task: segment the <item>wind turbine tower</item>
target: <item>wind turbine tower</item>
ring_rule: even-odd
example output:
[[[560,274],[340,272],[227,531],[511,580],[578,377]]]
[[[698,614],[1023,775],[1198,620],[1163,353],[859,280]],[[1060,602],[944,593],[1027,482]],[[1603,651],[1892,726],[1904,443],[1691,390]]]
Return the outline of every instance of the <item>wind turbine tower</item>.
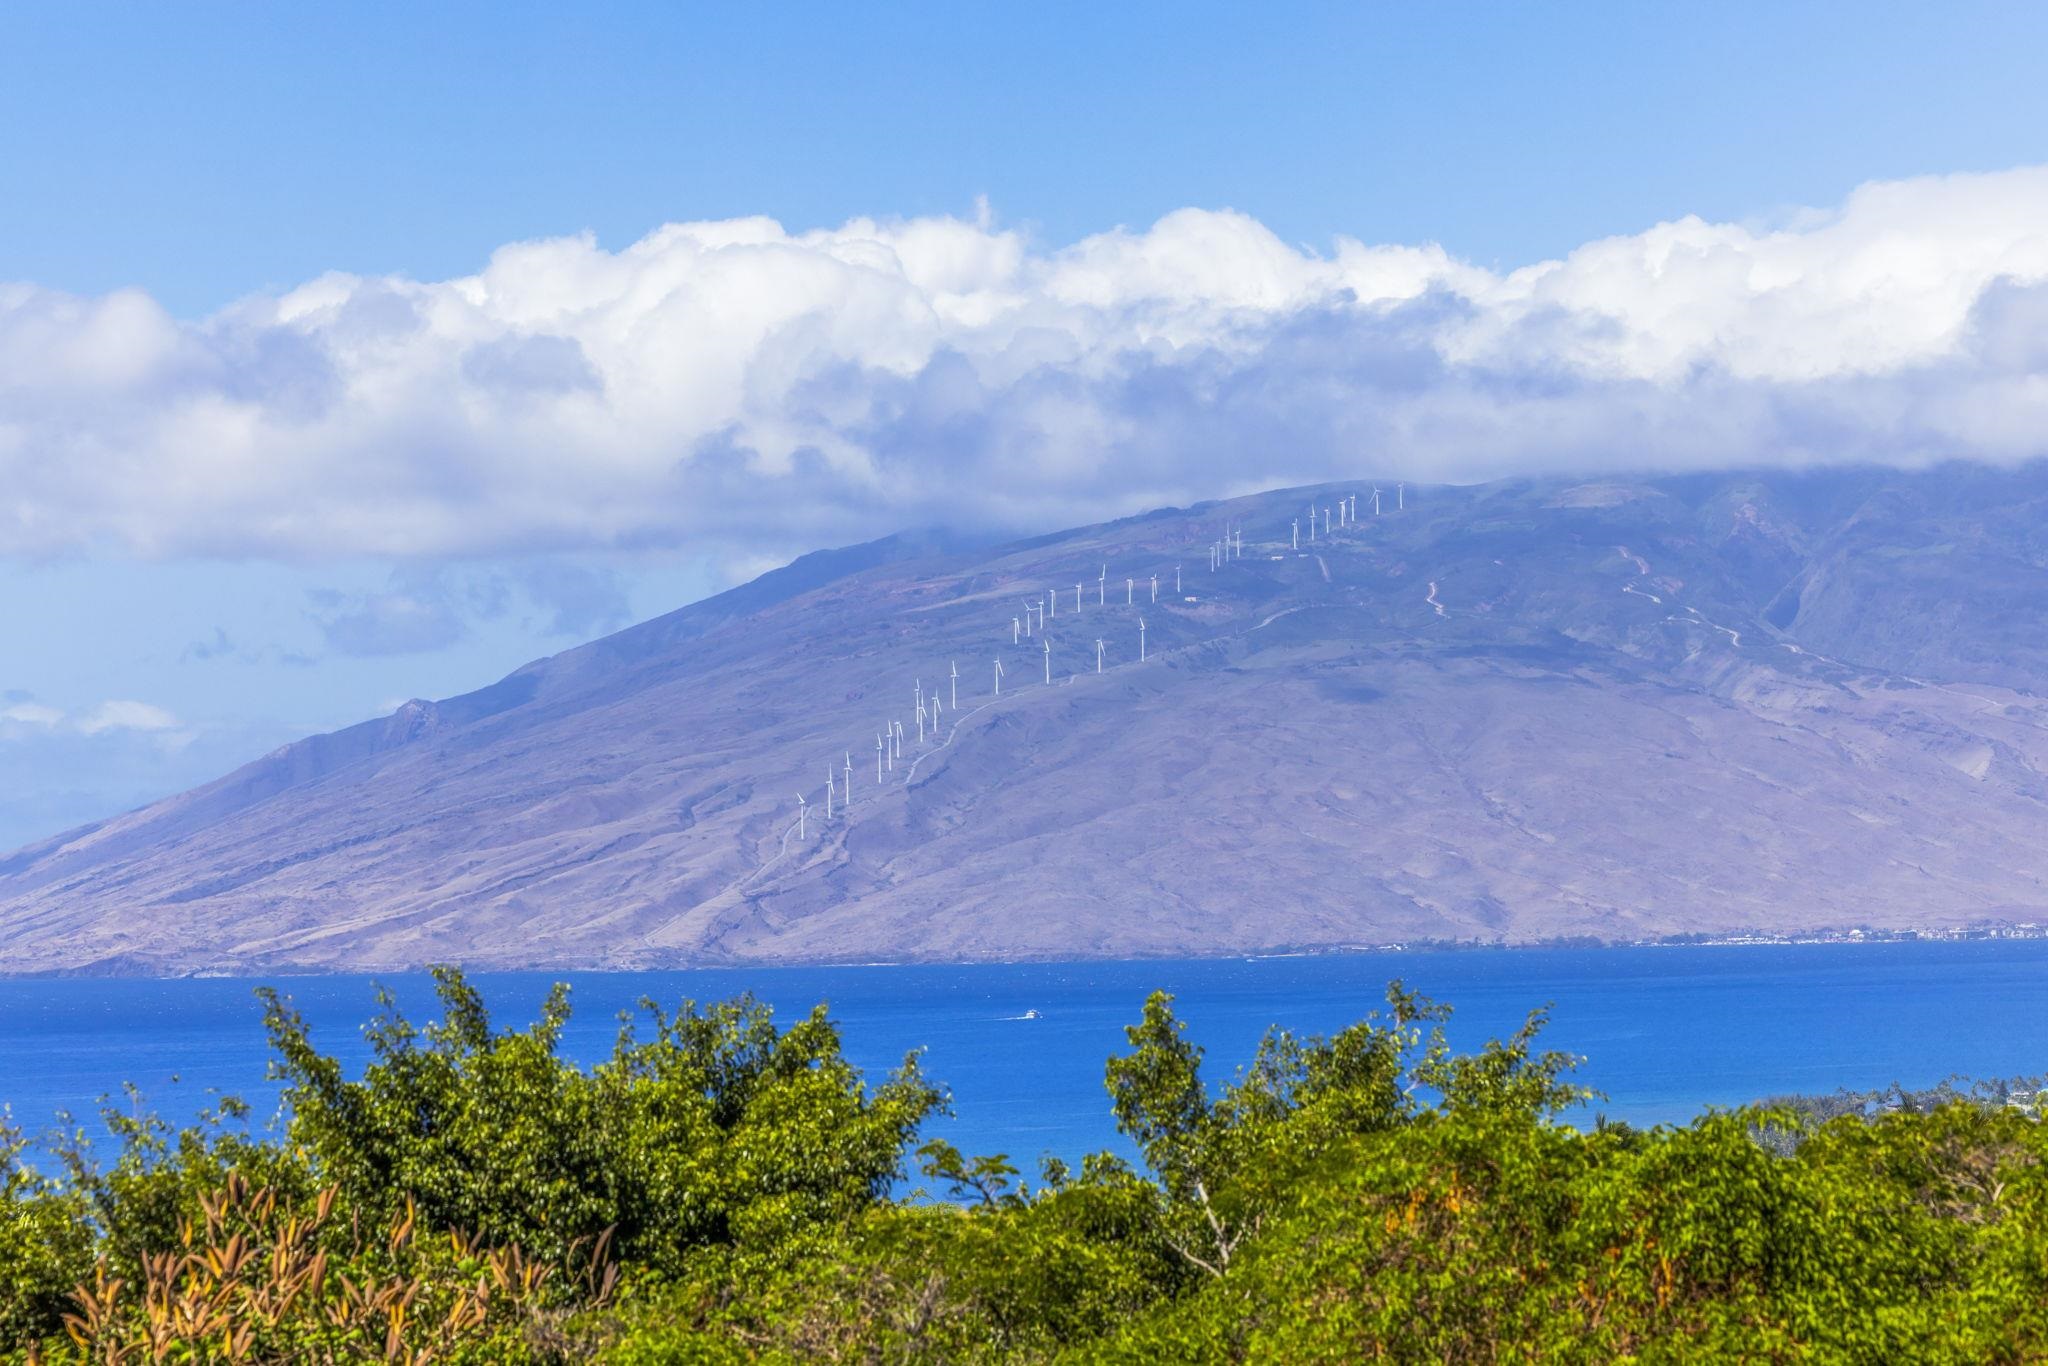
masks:
[[[1050,645],[1049,638],[1042,638],[1044,657],[1045,681],[1049,686],[1050,680]]]
[[[1098,638],[1095,642],[1097,657],[1097,673],[1101,674],[1103,670],[1104,643],[1102,639]]]
[[[833,766],[828,763],[827,770],[826,805],[825,818],[829,823],[833,812],[833,796],[834,774]]]
[[[850,749],[845,752],[843,783],[843,788],[845,805],[850,808],[852,799]]]
[[[1000,685],[1003,674],[1003,667],[999,657],[994,660],[994,697],[1000,698]]]
[[[949,700],[951,708],[957,711],[958,707],[957,700],[957,682],[959,675],[956,661],[949,661],[950,673],[950,696]]]
[[[1370,494],[1375,517],[1381,515],[1381,490],[1375,485]]]
[[[1156,605],[1157,597],[1157,574],[1150,575],[1150,588],[1151,602]]]
[[[1140,655],[1141,663],[1146,660],[1146,622],[1141,616],[1139,620],[1140,644]]]
[[[1299,545],[1299,518],[1293,520],[1292,524],[1291,541],[1291,549],[1298,551]]]
[[[1098,579],[1098,607],[1106,606],[1106,562],[1102,567]]]
[[[1127,587],[1127,605],[1134,605],[1134,579],[1127,577],[1126,583]]]
[[[807,808],[805,799],[801,793],[797,793],[796,796],[799,803],[799,840],[805,839],[805,819]]]
[[[1397,510],[1403,510],[1405,507],[1405,482],[1399,482],[1397,485]]]
[[[877,771],[877,781],[879,786],[883,781],[885,744],[879,732],[876,737]]]
[[[1013,627],[1013,646],[1018,644],[1020,640],[1020,634],[1019,619],[1013,615],[1012,623]]]

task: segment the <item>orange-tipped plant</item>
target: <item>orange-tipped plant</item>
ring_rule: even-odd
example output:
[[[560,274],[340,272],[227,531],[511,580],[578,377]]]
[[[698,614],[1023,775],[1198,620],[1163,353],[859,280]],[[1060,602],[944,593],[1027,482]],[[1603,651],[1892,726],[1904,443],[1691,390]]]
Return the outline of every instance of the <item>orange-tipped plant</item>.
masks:
[[[372,1359],[423,1366],[504,1335],[515,1339],[559,1306],[551,1290],[554,1268],[531,1259],[516,1247],[488,1248],[463,1235],[425,1238],[410,1200],[378,1236],[335,1220],[336,1191],[323,1190],[308,1209],[289,1209],[274,1191],[232,1175],[225,1186],[201,1199],[201,1220],[184,1222],[177,1248],[143,1257],[140,1283],[132,1285],[100,1262],[91,1281],[74,1291],[75,1309],[63,1318],[71,1359],[119,1366],[207,1360],[336,1362]],[[582,1261],[583,1301],[607,1298],[617,1277],[602,1238]]]

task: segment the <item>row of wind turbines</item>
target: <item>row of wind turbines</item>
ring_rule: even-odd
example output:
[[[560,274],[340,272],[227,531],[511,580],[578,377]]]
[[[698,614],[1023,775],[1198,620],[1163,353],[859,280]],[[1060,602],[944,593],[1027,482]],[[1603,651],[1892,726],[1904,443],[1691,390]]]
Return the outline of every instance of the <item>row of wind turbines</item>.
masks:
[[[1019,598],[1022,612],[1010,618],[1013,648],[1035,637],[1040,643],[1044,686],[1052,685],[1052,643],[1047,622],[1059,619],[1059,600],[1067,589],[1059,584],[1037,598]],[[927,694],[920,677],[913,679],[912,720],[919,749],[941,736],[940,721],[946,711],[959,712],[959,661],[949,660],[945,701],[936,690]],[[1306,510],[1310,545],[1318,542],[1317,520],[1321,520],[1321,540],[1359,523],[1358,495],[1352,493],[1328,505],[1310,504]],[[837,811],[846,814],[855,802],[851,750],[844,750],[840,764],[827,763],[822,816],[829,822]],[[877,787],[885,785],[904,756],[910,733],[901,719],[888,719],[875,737]],[[1225,522],[1221,536],[1207,546],[1208,568],[1211,574],[1244,556],[1243,524]],[[992,687],[987,706],[1000,699],[1008,672],[999,651],[992,659]],[[797,838],[805,840],[811,803],[803,792],[797,792]],[[1138,665],[1149,661],[1146,620],[1141,612],[1137,617]],[[1103,563],[1097,577],[1097,609],[1107,610],[1108,564]],[[1085,579],[1074,583],[1071,615],[1080,616],[1084,610]],[[1095,673],[1105,673],[1107,640],[1095,638]],[[1148,605],[1158,604],[1160,573],[1147,574]],[[1125,577],[1126,607],[1136,608],[1137,576]],[[1373,517],[1382,515],[1382,490],[1375,485],[1369,492]],[[1173,593],[1184,597],[1183,565],[1173,566]],[[1292,520],[1290,547],[1301,550],[1301,518]],[[1405,509],[1405,482],[1396,485],[1396,511]]]

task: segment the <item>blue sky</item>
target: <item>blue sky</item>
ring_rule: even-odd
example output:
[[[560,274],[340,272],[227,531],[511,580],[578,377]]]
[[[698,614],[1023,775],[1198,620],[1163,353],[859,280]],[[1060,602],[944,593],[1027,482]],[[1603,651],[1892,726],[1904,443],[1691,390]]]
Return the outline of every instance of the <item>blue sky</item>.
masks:
[[[2037,60],[2048,47],[2048,9],[2035,5],[1806,4],[825,6],[358,4],[259,9],[239,4],[10,6],[0,9],[0,274],[84,293],[141,284],[178,314],[203,313],[257,288],[286,288],[328,269],[441,278],[472,270],[501,242],[589,229],[615,247],[668,220],[768,214],[797,229],[866,216],[967,212],[978,194],[1058,243],[1188,206],[1240,208],[1289,241],[1435,241],[1477,263],[1514,266],[1686,213],[1731,220],[1792,205],[1831,204],[1862,181],[2029,164],[2042,158],[2048,98]]]
[[[1817,5],[765,7],[350,4],[323,9],[208,5],[0,6],[0,849],[204,780],[289,738],[484,683],[526,660],[689,600],[808,549],[943,519],[1038,529],[1255,485],[1373,470],[1444,479],[1595,465],[2033,456],[2048,321],[2046,8]]]

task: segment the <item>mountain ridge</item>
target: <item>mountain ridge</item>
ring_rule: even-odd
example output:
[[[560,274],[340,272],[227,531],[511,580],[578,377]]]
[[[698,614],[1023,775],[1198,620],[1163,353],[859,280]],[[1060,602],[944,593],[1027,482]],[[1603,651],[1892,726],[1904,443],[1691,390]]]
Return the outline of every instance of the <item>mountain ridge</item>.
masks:
[[[1300,951],[1414,939],[1502,940],[1993,923],[2048,912],[2048,885],[2029,838],[2048,805],[2048,652],[2031,626],[2048,602],[2048,476],[2037,466],[1517,480],[1389,495],[1375,518],[1366,482],[1272,491],[1007,542],[931,529],[808,556],[747,585],[529,665],[484,688],[296,743],[203,787],[0,858],[0,972],[392,969],[434,960],[549,967]],[[959,661],[964,689],[936,742],[918,744],[909,697]],[[1059,654],[1052,676],[1017,618],[1056,588],[1067,606],[1043,623]],[[795,821],[796,791],[821,807],[827,753],[855,808]],[[903,772],[869,781],[883,719],[906,724]],[[1150,577],[1179,565],[1186,590],[1149,603]],[[1225,524],[1242,530],[1244,551],[1208,567]],[[1311,501],[1334,519],[1311,543],[1298,526]],[[999,700],[984,677],[999,656],[1011,671]]]

